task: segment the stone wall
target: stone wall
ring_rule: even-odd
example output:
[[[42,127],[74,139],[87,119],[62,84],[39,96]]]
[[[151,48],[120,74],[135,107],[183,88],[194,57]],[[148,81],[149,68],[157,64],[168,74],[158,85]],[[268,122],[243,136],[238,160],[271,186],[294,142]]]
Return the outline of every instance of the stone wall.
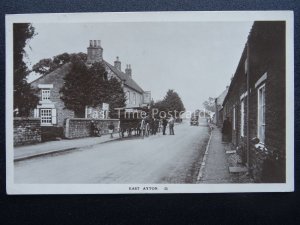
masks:
[[[14,118],[14,146],[18,146],[22,145],[33,144],[41,142],[41,132],[40,119],[38,118]]]
[[[66,119],[64,126],[64,133],[65,137],[70,139],[77,138],[89,137],[92,136],[91,129],[91,123],[92,119],[78,118],[73,118],[71,119]],[[119,119],[94,119],[95,126],[99,129],[101,130],[102,135],[108,134],[108,127],[111,122],[113,122],[115,128],[114,132],[118,132],[119,123]]]
[[[38,96],[41,100],[41,90],[37,88],[39,84],[53,84],[53,87],[50,91],[50,100],[55,106],[57,114],[56,116],[57,118],[57,124],[54,124],[54,126],[63,127],[64,122],[66,118],[74,118],[74,112],[71,110],[66,109],[64,102],[60,99],[61,95],[60,90],[62,87],[64,83],[64,76],[70,71],[72,64],[68,63],[57,69],[45,76],[43,76],[36,80],[31,83],[31,87],[38,89]],[[32,111],[32,115],[33,117],[33,113]]]

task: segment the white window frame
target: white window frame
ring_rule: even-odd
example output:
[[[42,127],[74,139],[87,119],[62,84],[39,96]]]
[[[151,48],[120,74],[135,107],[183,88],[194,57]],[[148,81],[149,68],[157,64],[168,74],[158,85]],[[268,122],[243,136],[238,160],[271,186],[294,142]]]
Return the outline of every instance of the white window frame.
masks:
[[[127,91],[126,94],[126,103],[129,104],[131,103],[130,95],[130,91]]]
[[[236,107],[234,104],[233,109],[233,130],[236,130]]]
[[[133,104],[136,105],[136,93],[134,91],[133,96]]]
[[[41,108],[40,111],[41,125],[52,125],[52,109],[50,108]]]
[[[49,101],[50,99],[50,89],[42,89],[41,92],[42,92],[41,95],[41,100],[44,101]]]
[[[265,108],[266,104],[265,97],[265,84],[262,84],[257,90],[257,136],[259,139],[261,143],[265,143]]]
[[[241,120],[240,125],[240,133],[241,137],[244,137],[244,124],[245,120],[244,120],[245,104],[245,98],[242,98],[241,100],[241,104],[240,117],[241,115],[240,122]]]

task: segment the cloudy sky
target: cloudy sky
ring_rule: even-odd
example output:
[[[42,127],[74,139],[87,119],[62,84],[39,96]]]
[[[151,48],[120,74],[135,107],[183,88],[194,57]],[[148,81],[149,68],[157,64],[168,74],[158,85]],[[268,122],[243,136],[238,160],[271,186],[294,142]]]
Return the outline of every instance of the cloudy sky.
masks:
[[[202,103],[209,97],[217,97],[225,88],[230,83],[230,79],[235,71],[252,25],[253,21],[247,22],[153,22],[99,23],[34,23],[37,35],[27,43],[27,59],[29,67],[37,63],[40,59],[52,57],[65,52],[70,53],[85,52],[90,40],[100,40],[104,51],[103,55],[105,60],[112,64],[116,57],[119,56],[124,71],[127,63],[132,65],[133,77],[144,90],[151,91],[152,97],[155,101],[163,98],[168,89],[174,89],[180,95],[187,110],[194,110],[202,107]]]

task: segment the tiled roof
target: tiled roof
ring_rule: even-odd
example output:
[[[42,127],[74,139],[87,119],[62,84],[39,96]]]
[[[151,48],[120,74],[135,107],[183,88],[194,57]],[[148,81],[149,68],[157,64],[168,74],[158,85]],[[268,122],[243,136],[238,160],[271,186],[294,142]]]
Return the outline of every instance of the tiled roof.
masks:
[[[112,71],[114,73],[123,81],[124,81],[124,84],[129,87],[135,90],[140,93],[141,93],[145,92],[143,90],[133,79],[123,72],[119,70],[118,69],[107,62],[103,60],[104,62]]]
[[[107,62],[103,60],[103,61],[111,70],[114,74],[120,78],[120,80],[124,81],[124,85],[125,85],[134,90],[140,93],[142,93],[144,92],[142,88],[130,77],[126,74],[119,70],[118,69]],[[69,70],[71,66],[71,63],[67,63],[62,66],[51,72],[42,76],[31,82],[32,84],[37,82],[41,79],[44,78],[48,81],[52,79],[55,79],[55,77],[60,76],[64,77]]]
[[[56,69],[51,72],[41,76],[34,80],[30,82],[32,85],[35,84],[40,83],[38,84],[48,83],[52,83],[56,80],[62,78],[70,71],[71,67],[71,63],[67,63],[63,65]]]
[[[228,88],[226,88],[222,93],[222,94],[218,96],[216,101],[217,105],[221,105],[221,107],[223,103],[228,91]]]

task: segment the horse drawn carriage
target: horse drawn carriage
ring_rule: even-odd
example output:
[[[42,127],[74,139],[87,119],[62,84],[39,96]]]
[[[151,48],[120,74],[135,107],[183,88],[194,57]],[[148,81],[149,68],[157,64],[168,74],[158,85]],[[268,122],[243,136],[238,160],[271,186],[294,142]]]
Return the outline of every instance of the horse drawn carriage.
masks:
[[[113,116],[120,119],[119,132],[120,136],[124,138],[125,134],[126,132],[128,137],[135,135],[134,136],[146,135],[145,134],[145,130],[147,129],[145,121],[145,117],[149,116],[149,111],[147,107],[133,107],[131,108],[119,108],[115,109],[116,116]]]

